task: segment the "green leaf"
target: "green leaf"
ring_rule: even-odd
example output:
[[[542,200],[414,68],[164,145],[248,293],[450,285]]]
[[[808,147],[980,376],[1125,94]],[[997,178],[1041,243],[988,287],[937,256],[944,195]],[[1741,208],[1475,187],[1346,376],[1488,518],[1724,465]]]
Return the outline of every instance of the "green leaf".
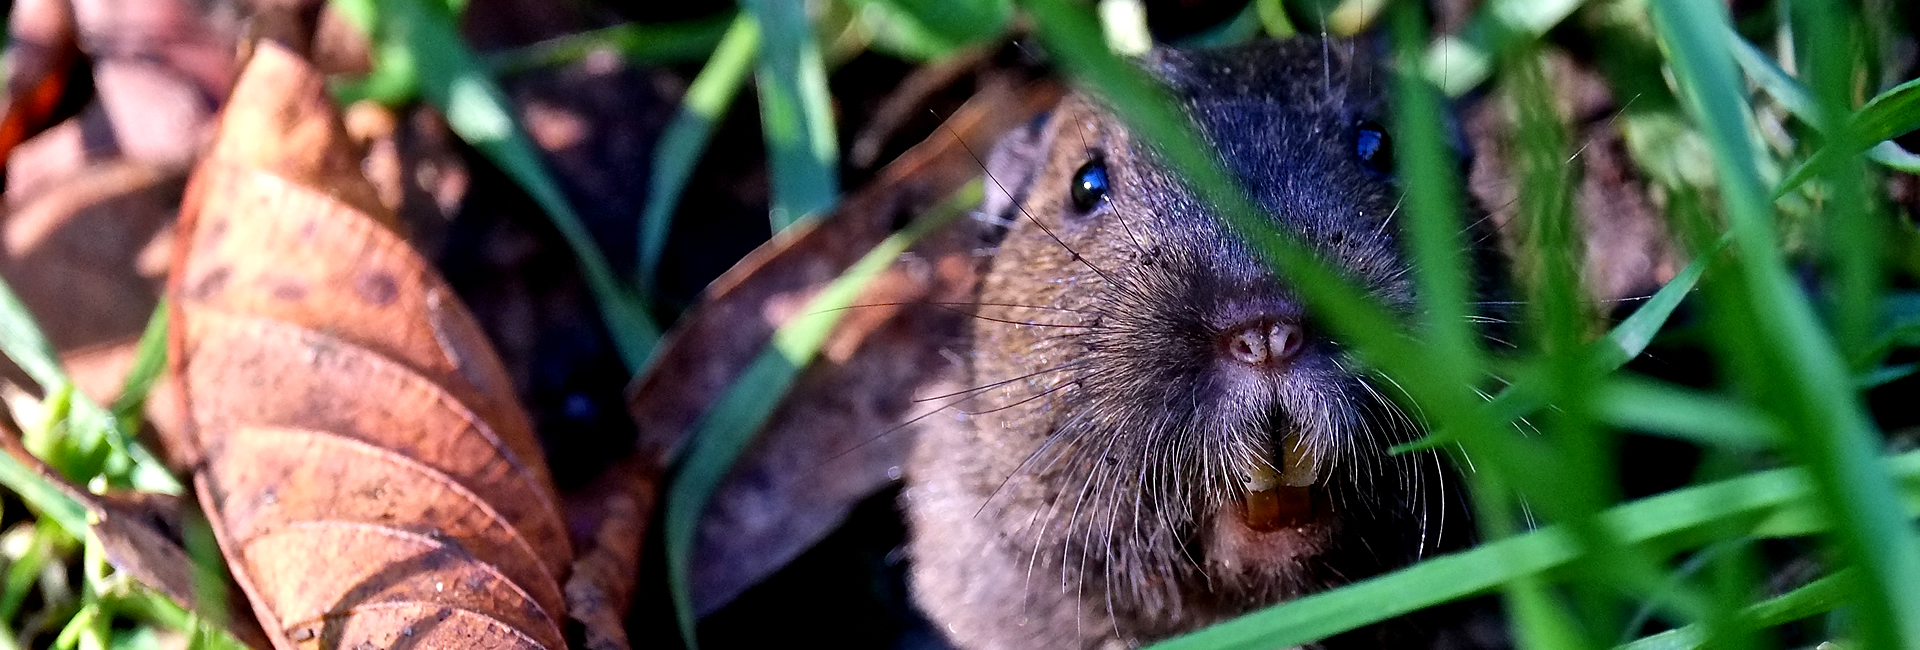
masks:
[[[0,485],[12,492],[43,518],[75,538],[83,538],[89,526],[89,516],[86,506],[75,500],[65,492],[52,484],[43,476],[22,464],[10,454],[0,453]]]
[[[111,408],[116,417],[131,428],[135,428],[152,387],[166,368],[169,319],[169,302],[163,298],[156,306],[137,344],[134,362],[123,380],[121,391]]]
[[[1743,614],[1753,625],[1762,627],[1775,626],[1832,610],[1846,602],[1857,587],[1859,580],[1853,571],[1842,571],[1819,579],[1781,595],[1747,607]],[[1707,641],[1706,630],[1697,623],[1652,635],[1621,646],[1617,650],[1694,650],[1705,647]]]
[[[1621,377],[1609,381],[1597,392],[1595,408],[1601,418],[1612,426],[1672,437],[1705,446],[1745,451],[1758,451],[1770,448],[1780,437],[1779,427],[1767,415],[1728,399],[1646,380]]]
[[[692,427],[692,433],[666,495],[663,532],[669,583],[682,636],[689,647],[697,647],[696,623],[688,580],[693,543],[704,508],[743,450],[761,430],[800,372],[808,366],[846,309],[870,281],[898,259],[913,242],[971,209],[980,202],[982,184],[976,180],[900,232],[882,241],[814,297],[792,319],[775,331],[768,345]]]
[[[92,449],[104,444],[111,448],[111,455],[103,458],[109,482],[167,494],[180,494],[183,487],[151,452],[134,440],[132,435],[117,418],[86,396],[72,391],[72,383],[47,338],[6,282],[0,278],[0,350],[38,384],[45,396],[72,392],[71,415],[66,429],[71,439],[61,444],[76,449]],[[69,477],[84,482],[94,478],[89,475]]]
[[[1920,158],[1890,140],[1920,128],[1920,78],[1901,84],[1874,97],[1847,119],[1842,134],[1834,135],[1809,158],[1791,171],[1774,192],[1775,197],[1784,195],[1839,161],[1864,152],[1873,160],[1894,169],[1911,173],[1920,173]],[[1819,108],[1808,90],[1784,71],[1769,57],[1735,35],[1726,39],[1732,44],[1735,57],[1750,78],[1796,116],[1819,129],[1826,130],[1825,121],[1819,118]]]
[[[1856,142],[1878,142],[1906,134],[1920,128],[1920,79],[1913,79],[1872,97],[1849,121],[1848,130]]]
[[[485,64],[495,75],[506,76],[566,65],[583,59],[596,52],[612,51],[634,65],[661,66],[699,60],[714,52],[736,19],[733,15],[720,15],[681,23],[661,24],[624,24],[553,38],[515,49],[485,56]]]
[[[1752,118],[1731,54],[1729,19],[1723,5],[1675,0],[1656,0],[1653,23],[1667,52],[1684,105],[1712,146],[1733,243],[1732,275],[1711,288],[1708,305],[1721,328],[1716,350],[1739,384],[1759,394],[1756,404],[1775,413],[1792,434],[1784,437],[1794,458],[1808,468],[1824,510],[1835,518],[1832,536],[1842,562],[1862,567],[1864,588],[1856,621],[1861,642],[1874,647],[1920,647],[1920,540],[1902,516],[1893,483],[1876,460],[1880,439],[1852,391],[1852,382],[1831,337],[1820,326],[1808,298],[1797,289],[1786,268],[1751,142]]]
[[[1490,0],[1479,9],[1465,28],[1454,34],[1436,39],[1426,52],[1421,65],[1427,78],[1449,96],[1458,97],[1480,85],[1492,74],[1496,62],[1506,53],[1545,34],[1583,4],[1585,0]]]
[[[1155,650],[1262,650],[1300,645],[1450,601],[1485,593],[1507,582],[1564,567],[1580,557],[1580,546],[1564,525],[1555,525],[1453,554],[1432,558],[1398,571],[1260,610],[1150,647]],[[1602,524],[1616,531],[1621,542],[1636,545],[1673,546],[1726,532],[1725,526],[1750,526],[1762,516],[1810,498],[1812,491],[1802,469],[1781,469],[1688,488],[1614,507],[1602,515]],[[1904,479],[1920,478],[1920,452],[1910,452],[1876,462]]]
[[[644,295],[651,295],[675,211],[686,185],[705,149],[716,125],[721,121],[743,85],[759,44],[759,33],[755,21],[743,15],[734,19],[709,60],[687,90],[680,105],[655,146],[646,202],[640,222],[637,262],[637,285]]]
[[[603,320],[624,362],[631,371],[643,367],[659,337],[659,328],[614,273],[592,237],[546,169],[532,143],[519,124],[507,100],[474,53],[461,41],[446,6],[424,0],[334,0],[330,2],[382,47],[404,48],[418,65],[422,95],[445,115],[450,129],[495,164],[524,189],[545,212],[574,253],[588,285],[598,302]]]
[[[50,388],[70,383],[52,345],[41,330],[30,312],[4,280],[0,277],[0,350],[45,391],[52,392]]]
[[[961,48],[978,45],[1001,36],[1012,18],[1012,0],[850,0],[849,5],[855,10],[860,21],[873,36],[873,45],[886,52],[909,59],[927,61],[949,55]]]
[[[1287,15],[1283,0],[1255,0],[1253,3],[1257,9],[1261,24],[1268,36],[1275,39],[1282,39],[1294,36],[1298,31]]]
[[[755,74],[768,157],[771,190],[770,223],[776,233],[800,220],[830,209],[838,200],[839,147],[819,44],[807,19],[805,4],[788,0],[745,0],[742,7],[758,22],[763,44]]]

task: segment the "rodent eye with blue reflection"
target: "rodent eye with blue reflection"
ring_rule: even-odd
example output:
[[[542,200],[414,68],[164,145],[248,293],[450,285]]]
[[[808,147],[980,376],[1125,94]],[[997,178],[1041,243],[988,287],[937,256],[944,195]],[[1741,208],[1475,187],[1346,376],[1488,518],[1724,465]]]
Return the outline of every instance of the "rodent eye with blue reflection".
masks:
[[[1372,121],[1362,121],[1355,126],[1355,151],[1364,166],[1374,172],[1381,174],[1393,174],[1393,154],[1389,136],[1381,125]]]
[[[1108,198],[1109,184],[1107,171],[1103,158],[1096,157],[1083,164],[1072,178],[1070,189],[1070,197],[1076,209],[1082,213],[1090,212]]]

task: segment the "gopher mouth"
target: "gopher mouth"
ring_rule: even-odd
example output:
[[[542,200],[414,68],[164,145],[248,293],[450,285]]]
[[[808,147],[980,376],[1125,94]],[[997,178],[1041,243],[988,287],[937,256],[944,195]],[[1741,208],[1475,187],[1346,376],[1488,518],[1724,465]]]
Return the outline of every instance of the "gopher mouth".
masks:
[[[1296,434],[1289,435],[1279,446],[1278,465],[1267,458],[1255,458],[1242,483],[1244,489],[1242,515],[1249,529],[1264,532],[1303,525],[1312,518],[1314,508],[1312,488],[1319,480],[1319,464]]]

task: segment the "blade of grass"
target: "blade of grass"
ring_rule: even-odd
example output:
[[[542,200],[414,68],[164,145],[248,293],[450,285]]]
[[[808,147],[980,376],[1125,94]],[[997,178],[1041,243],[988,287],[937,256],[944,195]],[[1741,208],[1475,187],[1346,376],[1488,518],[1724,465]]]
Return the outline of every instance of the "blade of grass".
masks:
[[[1481,594],[1520,577],[1550,572],[1579,558],[1579,546],[1565,526],[1555,525],[1453,554],[1430,559],[1407,568],[1330,591],[1309,595],[1151,646],[1151,650],[1259,650],[1300,645],[1450,601]],[[1613,507],[1601,515],[1605,525],[1617,531],[1623,544],[1675,546],[1722,534],[1729,525],[1752,525],[1766,514],[1803,503],[1812,493],[1805,471],[1796,468],[1773,470],[1683,489]],[[1920,478],[1920,451],[1882,459],[1882,469],[1909,481]],[[1907,485],[1908,492],[1920,495],[1920,486]]]
[[[923,63],[946,57],[965,47],[981,45],[1004,34],[1012,13],[1012,0],[848,0],[845,6],[857,16],[857,21],[871,37],[871,46],[888,54]]]
[[[637,285],[644,296],[651,295],[655,285],[657,271],[679,200],[710,139],[713,129],[721,121],[743,85],[759,45],[757,22],[743,15],[735,18],[704,67],[689,87],[674,115],[655,145],[647,197],[640,223],[637,262]]]
[[[51,526],[36,522],[31,524],[29,544],[25,552],[6,567],[4,581],[0,588],[0,622],[14,621],[39,575],[52,555],[53,535],[65,534],[56,531],[57,524]],[[6,630],[10,637],[11,630]]]
[[[1684,268],[1599,340],[1589,343],[1583,353],[1589,360],[1588,370],[1595,375],[1605,374],[1617,369],[1643,352],[1680,304],[1693,289],[1712,260],[1712,256],[1701,256]],[[1523,418],[1547,405],[1543,389],[1538,384],[1542,381],[1531,374],[1522,374],[1511,378],[1511,383],[1491,400],[1491,408],[1498,418],[1508,422]],[[1394,446],[1389,452],[1396,454],[1438,448],[1453,441],[1443,432],[1434,432],[1418,440]]]
[[[743,7],[758,23],[763,44],[755,74],[768,157],[771,190],[769,219],[775,233],[798,221],[831,208],[838,200],[839,149],[821,50],[807,18],[805,3],[782,0],[744,0]]]
[[[49,521],[77,539],[83,537],[88,527],[88,515],[86,507],[73,499],[9,454],[0,453],[0,485],[11,491],[39,515],[43,521]],[[0,435],[16,435],[10,431],[0,431]]]
[[[1480,85],[1493,73],[1496,64],[1507,52],[1542,36],[1583,4],[1585,0],[1494,0],[1484,5],[1460,32],[1435,39],[1423,57],[1422,67],[1428,79],[1449,96],[1458,97]]]
[[[633,64],[654,66],[678,64],[706,58],[718,48],[730,26],[736,20],[733,14],[722,15],[671,24],[624,24],[553,38],[522,47],[485,56],[485,65],[495,76],[506,76],[570,64],[599,51],[612,51]]]
[[[167,357],[168,301],[162,297],[150,318],[137,344],[134,362],[123,381],[120,394],[115,400],[111,408],[116,417],[131,429],[135,427],[152,387],[166,368]]]
[[[1817,494],[1837,523],[1832,537],[1845,563],[1862,566],[1866,588],[1857,608],[1860,639],[1872,647],[1920,647],[1920,541],[1901,515],[1893,486],[1882,465],[1874,461],[1878,438],[1853,394],[1844,365],[1830,338],[1819,326],[1807,297],[1795,288],[1782,258],[1749,135],[1751,119],[1726,40],[1730,30],[1724,6],[1680,0],[1657,0],[1654,5],[1654,24],[1668,55],[1686,107],[1712,146],[1722,195],[1732,233],[1737,263],[1720,299],[1709,302],[1724,323],[1739,325],[1721,345],[1721,355],[1750,390],[1760,390],[1794,435],[1787,437],[1795,457],[1809,468]]]
[[[117,594],[114,600],[115,610],[137,620],[148,621],[188,636],[188,647],[206,650],[244,650],[248,647],[222,628],[209,622],[194,612],[182,607],[174,601],[143,587],[134,587]]]
[[[1644,379],[1618,377],[1608,381],[1597,393],[1595,407],[1599,416],[1612,426],[1685,440],[1707,447],[1746,451],[1759,451],[1772,448],[1780,435],[1778,425],[1764,414],[1744,405],[1716,395],[1697,392]]]
[[[1826,576],[1776,597],[1750,605],[1742,614],[1755,626],[1770,627],[1802,619],[1834,609],[1849,599],[1858,582],[1858,574],[1849,570]],[[1617,650],[1694,650],[1704,647],[1708,639],[1705,630],[1696,624],[1657,633],[1620,646]]]
[[[0,278],[0,350],[45,391],[50,392],[49,387],[65,384],[69,381],[52,346],[27,309],[3,278]]]
[[[95,439],[101,440],[115,452],[106,461],[110,470],[109,482],[167,494],[180,494],[184,488],[152,454],[135,440],[132,435],[117,418],[86,396],[75,392],[71,396],[73,413],[68,428],[69,434],[80,438],[72,443],[81,447],[92,447]],[[0,278],[0,354],[4,354],[32,378],[46,396],[71,391],[72,383],[46,336],[6,282]],[[93,476],[71,477],[84,482]]]
[[[1262,27],[1269,37],[1276,39],[1290,38],[1295,35],[1298,31],[1287,15],[1283,0],[1256,0],[1252,3],[1256,6]]]
[[[1467,312],[1471,290],[1467,272],[1466,251],[1470,250],[1461,218],[1463,204],[1457,165],[1441,135],[1441,109],[1436,94],[1426,80],[1409,70],[1396,73],[1394,103],[1396,162],[1407,189],[1402,231],[1410,251],[1419,310],[1426,320],[1419,325],[1420,336],[1434,348],[1436,359],[1451,371],[1450,380],[1463,385],[1477,384],[1484,359]],[[1411,8],[1396,8],[1392,16],[1392,31],[1402,61],[1412,61],[1427,29],[1422,16]]]
[[[659,329],[632,293],[618,279],[588,231],[542,163],[535,147],[518,122],[505,96],[455,30],[452,16],[444,5],[423,0],[331,0],[332,5],[377,43],[406,48],[418,63],[422,96],[443,112],[452,131],[498,166],[539,204],[573,252],[588,285],[599,304],[601,316],[626,366],[634,372],[645,364],[659,338]]]
[[[1735,35],[1731,39],[1736,59],[1747,76],[1795,116],[1821,130],[1829,128],[1818,117],[1814,99],[1806,88],[1780,68],[1776,62],[1751,44]],[[1910,173],[1920,173],[1920,158],[1891,140],[1883,140],[1867,149],[1867,158],[1894,170]],[[1811,170],[1803,172],[1796,168],[1776,192],[1783,195],[1811,176]],[[1912,110],[1913,98],[1909,97],[1899,102],[1889,102],[1907,105],[1907,110]]]
[[[983,185],[976,180],[899,232],[882,241],[815,296],[792,319],[777,330],[768,345],[721,397],[711,404],[696,424],[667,492],[663,532],[670,590],[683,640],[691,647],[697,647],[697,629],[689,582],[690,559],[702,511],[743,450],[762,429],[799,372],[806,368],[846,309],[870,280],[888,267],[920,237],[948,223],[979,203]]]
[[[1827,166],[1821,182],[1832,196],[1860,199],[1823,201],[1817,207],[1825,224],[1818,242],[1819,252],[1831,276],[1828,307],[1836,344],[1844,358],[1859,359],[1872,345],[1880,310],[1882,248],[1887,238],[1882,221],[1868,210],[1874,194],[1867,184],[1868,169],[1856,155]],[[1816,105],[1815,119],[1825,133],[1859,129],[1841,123],[1849,108],[1855,80],[1851,57],[1854,48],[1846,46],[1854,26],[1839,6],[1829,2],[1811,3],[1801,0],[1790,3],[1793,31],[1806,60],[1806,75],[1813,88]],[[1920,91],[1902,101],[1898,88],[1876,98],[1855,118],[1890,119],[1889,113],[1909,112],[1914,123],[1904,130],[1920,124]],[[1868,370],[1868,366],[1848,366],[1854,373]],[[1882,99],[1888,100],[1881,110],[1873,110]]]
[[[1829,140],[1804,162],[1790,172],[1775,191],[1775,196],[1783,195],[1816,176],[1827,173],[1826,168],[1866,151],[1874,159],[1899,169],[1910,168],[1914,163],[1914,155],[1887,140],[1920,128],[1920,79],[1914,79],[1888,90],[1871,99],[1848,119],[1837,133],[1829,132]]]

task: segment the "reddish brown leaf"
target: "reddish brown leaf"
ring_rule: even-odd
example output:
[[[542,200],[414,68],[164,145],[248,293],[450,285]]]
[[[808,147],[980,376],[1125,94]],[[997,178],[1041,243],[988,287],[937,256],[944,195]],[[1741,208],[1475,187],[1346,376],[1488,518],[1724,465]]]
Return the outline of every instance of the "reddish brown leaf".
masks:
[[[65,477],[33,455],[22,445],[19,434],[0,419],[0,450],[69,498],[85,507],[91,521],[91,532],[99,540],[110,565],[189,610],[202,611],[196,582],[192,572],[193,563],[179,541],[163,531],[180,529],[179,502],[175,496],[147,493],[97,495],[72,484]],[[268,641],[258,626],[239,608],[225,613],[229,631],[236,639],[257,647],[263,647]],[[230,600],[227,605],[233,608],[244,607]]]
[[[442,279],[390,229],[394,219],[357,171],[356,158],[317,73],[283,48],[263,43],[236,86],[210,154],[194,173],[182,210],[181,243],[169,284],[174,306],[172,351],[202,469],[194,482],[229,563],[278,648],[388,646],[402,641],[417,648],[565,647],[558,623],[565,604],[560,588],[572,553],[540,448],[501,365],[471,317]]]
[[[915,390],[935,380],[946,363],[939,351],[962,317],[950,308],[926,304],[965,301],[974,281],[973,241],[959,232],[947,232],[930,239],[872,283],[836,327],[817,361],[800,376],[766,428],[707,506],[692,563],[693,593],[697,612],[710,613],[797,556],[833,529],[857,503],[893,481],[889,470],[903,461],[909,442],[907,435],[888,435],[899,423],[931,406],[914,404]],[[1054,103],[1060,90],[1050,85],[1017,88],[1004,84],[989,84],[950,119],[947,126],[884,169],[876,180],[815,225],[796,228],[753,252],[710,286],[706,297],[666,338],[652,368],[632,388],[630,407],[642,433],[642,451],[668,457],[706,407],[740,375],[774,331],[824,286],[887,235],[898,217],[915,215],[979,175],[980,167],[969,151],[986,152],[1001,135]]]
[[[73,11],[67,0],[18,0],[12,4],[8,22],[9,42],[6,65],[4,117],[0,119],[0,159],[6,158],[17,145],[48,126],[80,54],[75,31]]]
[[[580,623],[585,650],[626,650],[631,646],[624,626],[638,577],[641,547],[656,502],[659,474],[656,464],[635,455],[603,473],[595,484],[570,498],[569,516],[578,539],[585,541],[565,588],[569,617]]]

